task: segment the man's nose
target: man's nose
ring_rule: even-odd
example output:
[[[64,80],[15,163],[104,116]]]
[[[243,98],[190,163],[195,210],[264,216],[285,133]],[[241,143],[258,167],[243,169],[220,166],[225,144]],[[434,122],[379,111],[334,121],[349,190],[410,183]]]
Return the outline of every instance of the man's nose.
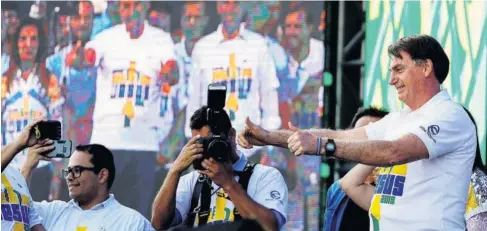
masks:
[[[389,80],[389,85],[395,85],[397,82],[397,77],[393,74],[391,72],[391,76]]]

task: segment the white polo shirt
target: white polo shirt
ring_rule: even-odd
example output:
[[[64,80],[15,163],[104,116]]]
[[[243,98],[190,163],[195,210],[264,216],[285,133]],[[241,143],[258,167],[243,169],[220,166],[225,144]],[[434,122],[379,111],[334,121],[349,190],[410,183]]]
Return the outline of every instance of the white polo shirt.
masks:
[[[397,231],[416,230],[434,230],[465,231],[464,215],[470,178],[476,150],[476,133],[474,125],[461,105],[453,102],[446,90],[442,90],[419,109],[412,111],[408,109],[399,112],[391,113],[382,119],[365,127],[366,132],[369,140],[394,140],[409,133],[415,135],[422,140],[428,150],[429,158],[410,163],[387,168],[382,168],[379,174],[375,194],[372,200],[369,212],[371,218],[370,230],[393,230]]]
[[[1,230],[5,231],[24,230],[30,230],[31,227],[42,223],[42,219],[33,205],[33,202],[26,181],[19,171],[11,165],[8,165],[1,174]]]
[[[248,183],[247,192],[251,199],[276,213],[276,217],[280,227],[285,224],[287,212],[288,192],[287,186],[282,176],[278,170],[272,167],[258,164],[255,167]],[[194,188],[199,176],[197,170],[182,176],[179,182],[176,194],[176,212],[175,219],[177,222],[172,221],[174,225],[186,220],[189,214],[192,196]],[[226,192],[212,181],[212,196],[210,206],[210,215],[207,223],[220,222],[229,222],[234,221],[234,216],[233,211],[235,207],[232,201],[225,198]],[[240,153],[240,158],[233,166],[234,171],[243,171],[247,163],[247,159],[244,155]],[[239,177],[235,175],[235,180],[238,181]],[[280,220],[281,217],[285,220]]]
[[[73,200],[66,202],[57,200],[52,202],[35,202],[35,207],[39,213],[44,219],[43,224],[46,230],[53,231],[139,231],[147,231],[154,230],[149,221],[138,212],[132,209],[122,205],[114,198],[113,194],[110,194],[109,199],[99,204],[88,210],[84,210],[79,207],[78,203]]]

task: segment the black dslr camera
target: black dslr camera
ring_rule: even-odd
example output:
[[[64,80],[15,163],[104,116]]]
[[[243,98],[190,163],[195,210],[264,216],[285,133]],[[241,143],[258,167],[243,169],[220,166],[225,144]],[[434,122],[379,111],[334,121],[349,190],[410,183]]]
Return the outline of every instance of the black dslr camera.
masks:
[[[231,143],[229,137],[227,137],[228,131],[223,131],[220,124],[226,113],[224,109],[226,97],[226,91],[227,89],[225,85],[217,84],[210,84],[208,87],[208,108],[206,114],[209,127],[211,132],[211,136],[201,138],[196,142],[204,145],[203,158],[194,161],[193,164],[194,168],[198,170],[205,170],[201,165],[202,160],[212,158],[221,163],[227,162],[230,158],[231,148]]]

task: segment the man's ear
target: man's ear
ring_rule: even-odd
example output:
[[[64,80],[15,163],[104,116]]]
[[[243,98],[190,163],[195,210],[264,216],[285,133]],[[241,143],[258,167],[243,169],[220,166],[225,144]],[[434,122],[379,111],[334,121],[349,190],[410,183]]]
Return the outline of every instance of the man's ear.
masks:
[[[434,71],[433,67],[433,63],[432,63],[431,59],[427,59],[424,61],[423,72],[425,77],[428,77],[432,75]]]
[[[99,183],[102,184],[106,183],[108,182],[109,172],[106,168],[101,169],[98,175],[99,179]]]

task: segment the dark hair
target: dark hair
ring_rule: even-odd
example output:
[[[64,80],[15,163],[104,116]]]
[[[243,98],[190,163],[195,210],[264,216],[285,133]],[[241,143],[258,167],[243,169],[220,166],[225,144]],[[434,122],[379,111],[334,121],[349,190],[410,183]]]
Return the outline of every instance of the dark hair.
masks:
[[[475,157],[472,171],[476,169],[474,168],[477,168],[485,173],[487,173],[487,167],[483,164],[481,155],[479,143],[478,138],[477,125],[474,118],[473,117],[469,110],[464,107],[463,107],[469,117],[473,123],[475,127],[476,134],[475,138],[476,140],[476,155]]]
[[[90,161],[94,166],[96,174],[98,173],[104,168],[109,171],[107,188],[109,191],[115,179],[116,171],[114,162],[114,158],[112,152],[104,146],[99,144],[89,144],[87,145],[79,145],[76,147],[76,151],[80,151],[85,152],[92,155]]]
[[[427,59],[430,59],[433,65],[434,74],[441,85],[448,75],[449,69],[450,61],[440,43],[434,38],[430,36],[426,35],[413,35],[411,36],[403,37],[388,47],[388,55],[403,59],[399,51],[407,52],[413,60],[418,61],[423,61]]]
[[[205,105],[200,108],[194,112],[190,119],[190,126],[191,130],[198,130],[208,125],[209,127],[209,123],[207,117],[207,113],[208,107]],[[222,111],[224,112],[219,114],[222,116],[218,119],[221,130],[228,136],[231,128],[232,128],[231,122],[229,117],[225,110]]]
[[[47,44],[46,35],[41,22],[38,20],[30,18],[24,18],[20,23],[19,27],[17,29],[16,34],[15,32],[13,43],[14,49],[12,49],[12,56],[13,60],[17,67],[20,67],[21,62],[20,57],[18,46],[18,42],[20,35],[21,30],[25,27],[27,26],[31,26],[31,25],[36,27],[38,31],[38,40],[39,38],[38,44],[39,44],[36,56],[34,62],[35,63],[40,63],[43,61],[45,54],[47,46]]]
[[[289,7],[289,11],[285,14],[284,19],[290,14],[302,11],[303,12],[306,14],[306,24],[309,25],[313,24],[313,17],[311,13],[307,10],[303,2],[292,2]]]
[[[150,4],[149,10],[148,12],[154,11],[161,12],[169,14],[171,13],[171,8],[167,2],[159,1],[151,1]]]
[[[359,119],[365,116],[369,116],[373,117],[382,118],[386,116],[389,112],[384,109],[375,107],[366,108],[364,107],[360,107],[357,111],[353,118],[349,128],[354,128],[356,124]]]

